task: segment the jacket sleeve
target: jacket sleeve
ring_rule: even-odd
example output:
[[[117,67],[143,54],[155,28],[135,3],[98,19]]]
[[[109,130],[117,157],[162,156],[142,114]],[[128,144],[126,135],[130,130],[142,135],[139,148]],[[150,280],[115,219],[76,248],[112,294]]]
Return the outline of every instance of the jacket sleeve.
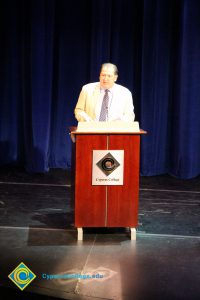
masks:
[[[129,90],[126,96],[125,107],[124,106],[123,119],[125,121],[132,121],[132,123],[135,119],[135,116],[134,109],[132,93]]]
[[[78,122],[85,121],[90,121],[92,120],[90,116],[87,114],[85,110],[86,110],[86,105],[87,91],[83,88],[85,87],[83,87],[80,93],[76,106],[74,111],[75,115],[75,119],[76,118]]]

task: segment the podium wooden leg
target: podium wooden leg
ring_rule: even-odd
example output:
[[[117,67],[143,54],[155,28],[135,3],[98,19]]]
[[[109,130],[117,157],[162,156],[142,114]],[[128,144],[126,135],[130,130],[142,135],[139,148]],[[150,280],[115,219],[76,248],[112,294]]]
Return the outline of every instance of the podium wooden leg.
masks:
[[[76,238],[80,241],[84,240],[83,239],[83,229],[81,228],[77,228],[78,234],[78,238]]]
[[[130,228],[131,234],[131,240],[136,240],[136,229],[134,228]]]

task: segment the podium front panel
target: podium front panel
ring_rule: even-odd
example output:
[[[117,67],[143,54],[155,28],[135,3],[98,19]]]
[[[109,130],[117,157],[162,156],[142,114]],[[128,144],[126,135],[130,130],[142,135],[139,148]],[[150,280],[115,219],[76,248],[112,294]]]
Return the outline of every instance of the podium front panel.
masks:
[[[139,183],[139,163],[140,135],[138,134],[76,134],[76,159],[75,182],[75,227],[133,227],[137,226],[138,218],[138,205]],[[123,185],[92,185],[92,170],[93,150],[124,150],[124,180]]]

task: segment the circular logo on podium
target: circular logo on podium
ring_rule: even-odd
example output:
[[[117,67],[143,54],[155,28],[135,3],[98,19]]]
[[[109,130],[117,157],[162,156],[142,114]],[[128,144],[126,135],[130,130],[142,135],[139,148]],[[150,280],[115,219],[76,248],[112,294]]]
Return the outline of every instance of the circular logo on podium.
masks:
[[[119,163],[113,156],[111,153],[107,153],[97,164],[97,165],[106,176],[107,176],[113,172],[120,164]]]

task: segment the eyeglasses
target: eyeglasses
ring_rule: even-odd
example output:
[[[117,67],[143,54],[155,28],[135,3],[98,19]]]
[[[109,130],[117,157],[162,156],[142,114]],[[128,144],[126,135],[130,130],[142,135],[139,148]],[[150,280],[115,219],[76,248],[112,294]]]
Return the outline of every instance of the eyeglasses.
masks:
[[[114,76],[115,75],[105,74],[100,74],[100,77],[105,78],[112,79]]]

